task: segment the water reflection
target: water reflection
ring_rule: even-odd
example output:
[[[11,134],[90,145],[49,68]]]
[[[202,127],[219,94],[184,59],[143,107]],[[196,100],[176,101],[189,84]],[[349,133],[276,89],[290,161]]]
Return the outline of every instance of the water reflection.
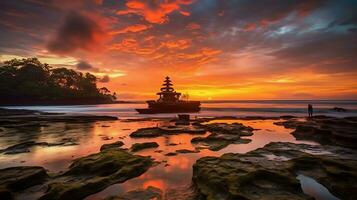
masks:
[[[300,181],[302,189],[304,193],[309,195],[313,197],[317,200],[338,200],[340,199],[336,197],[328,191],[329,190],[313,179],[307,176],[300,174],[296,178]]]
[[[214,120],[209,123],[221,122],[226,123],[232,123],[236,122],[248,125],[258,130],[254,131],[254,135],[248,138],[253,140],[247,144],[232,144],[219,151],[211,151],[205,148],[198,153],[179,154],[175,156],[165,156],[165,154],[181,149],[195,150],[195,146],[190,142],[193,137],[197,137],[197,135],[185,134],[163,136],[155,138],[132,138],[128,135],[139,128],[157,126],[166,126],[171,123],[165,120],[153,121],[119,121],[75,124],[67,123],[55,123],[49,124],[31,132],[27,131],[8,129],[1,133],[0,149],[20,142],[29,140],[39,142],[54,142],[59,141],[65,138],[74,138],[79,145],[69,146],[35,147],[30,149],[32,152],[12,155],[0,154],[0,168],[23,165],[40,165],[52,172],[64,171],[71,163],[74,159],[98,152],[101,146],[106,143],[112,143],[120,139],[125,143],[124,148],[130,148],[133,143],[153,141],[159,144],[159,148],[147,149],[136,153],[145,156],[151,156],[157,161],[162,163],[154,167],[150,168],[147,172],[140,176],[127,181],[121,184],[115,184],[98,193],[88,197],[87,199],[101,199],[113,195],[121,194],[131,190],[140,189],[144,189],[150,186],[156,187],[162,190],[166,194],[168,190],[171,193],[180,190],[180,193],[185,193],[190,194],[188,188],[190,187],[192,174],[192,166],[197,159],[206,156],[219,156],[225,153],[231,152],[236,153],[244,153],[262,147],[268,143],[277,141],[299,143],[312,143],[303,141],[296,141],[294,137],[290,134],[291,130],[272,124],[278,120]],[[185,199],[185,195],[182,195],[182,199]],[[26,139],[22,138],[26,135]]]

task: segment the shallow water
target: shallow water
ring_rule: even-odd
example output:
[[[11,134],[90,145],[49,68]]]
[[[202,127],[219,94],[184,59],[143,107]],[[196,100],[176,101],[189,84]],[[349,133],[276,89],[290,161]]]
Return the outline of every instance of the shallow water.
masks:
[[[170,199],[170,194],[179,193],[182,199],[187,199],[191,194],[190,188],[192,173],[192,166],[197,159],[206,156],[219,156],[225,153],[244,153],[262,147],[271,142],[286,142],[316,144],[316,143],[305,141],[297,141],[290,133],[292,129],[287,129],[282,126],[273,125],[280,120],[214,120],[208,123],[222,122],[225,123],[232,123],[236,122],[253,127],[255,130],[254,135],[249,137],[252,141],[247,144],[232,144],[219,151],[211,151],[205,148],[198,153],[179,154],[175,156],[165,156],[165,154],[180,149],[187,149],[194,150],[195,146],[190,142],[193,137],[197,137],[197,135],[187,134],[171,135],[152,138],[132,138],[128,135],[139,128],[157,126],[168,126],[170,122],[163,120],[158,120],[136,121],[128,122],[124,120],[117,120],[119,121],[74,124],[68,123],[52,123],[48,126],[32,130],[13,130],[7,129],[3,132],[0,132],[0,149],[25,141],[48,142],[57,142],[64,138],[73,138],[77,140],[78,145],[70,146],[35,147],[31,149],[31,152],[12,155],[8,155],[0,154],[0,168],[23,165],[36,165],[43,166],[51,172],[57,172],[64,171],[71,163],[74,159],[98,152],[101,146],[106,143],[112,143],[121,139],[125,144],[124,148],[130,148],[133,143],[154,141],[159,144],[159,148],[148,149],[137,152],[137,154],[151,156],[157,161],[162,162],[158,165],[151,168],[144,174],[120,184],[115,184],[96,194],[87,197],[88,200],[101,199],[112,195],[116,195],[137,189],[144,189],[150,186],[156,187],[162,190],[167,197],[166,199]],[[37,197],[41,194],[36,188],[32,188],[24,193],[19,195],[17,199],[33,199]],[[172,147],[172,143],[178,144]],[[160,150],[163,152],[156,152]]]
[[[304,193],[309,195],[313,197],[317,200],[338,200],[340,199],[334,196],[334,195],[330,193],[328,189],[322,185],[312,178],[309,177],[301,174],[300,173],[297,177],[298,180],[300,181],[302,189]]]

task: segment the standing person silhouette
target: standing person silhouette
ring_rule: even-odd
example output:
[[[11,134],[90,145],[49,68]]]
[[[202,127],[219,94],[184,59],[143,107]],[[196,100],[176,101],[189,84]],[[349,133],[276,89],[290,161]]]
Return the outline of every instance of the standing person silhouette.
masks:
[[[313,108],[311,104],[308,104],[308,116],[311,117],[313,116]]]

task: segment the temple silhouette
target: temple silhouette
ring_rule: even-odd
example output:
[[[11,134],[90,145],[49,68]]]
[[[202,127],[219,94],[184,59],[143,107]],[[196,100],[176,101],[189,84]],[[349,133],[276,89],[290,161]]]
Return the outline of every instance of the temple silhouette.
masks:
[[[141,114],[169,113],[184,113],[199,112],[200,110],[200,101],[194,101],[182,100],[180,99],[181,93],[175,91],[173,87],[173,85],[169,77],[167,76],[164,81],[163,86],[157,94],[159,97],[159,99],[146,101],[148,105],[148,108],[144,109],[137,109],[135,110]]]

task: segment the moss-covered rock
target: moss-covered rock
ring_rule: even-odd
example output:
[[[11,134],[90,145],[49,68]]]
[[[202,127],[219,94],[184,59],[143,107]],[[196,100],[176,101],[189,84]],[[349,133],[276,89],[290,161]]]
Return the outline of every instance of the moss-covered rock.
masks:
[[[158,127],[151,127],[147,128],[141,128],[137,130],[130,134],[130,137],[155,137],[162,136],[163,133],[161,131]]]
[[[178,125],[176,126],[169,126],[157,127],[141,128],[130,134],[130,137],[156,137],[166,135],[170,135],[183,133],[194,134],[202,134],[206,133],[206,130],[202,128],[195,126],[186,126]]]
[[[295,138],[299,140],[310,140],[318,142],[322,144],[336,145],[357,149],[356,141],[357,143],[357,119],[353,117],[339,118],[330,117],[322,116],[316,116],[312,118],[308,118],[305,120],[291,119],[281,122],[276,122],[275,125],[281,125],[287,128],[295,129],[292,133]]]
[[[233,135],[245,136],[249,136],[253,135],[253,128],[249,126],[245,126],[241,123],[234,123],[230,124],[226,123],[213,123],[211,124],[206,124],[204,125],[207,130],[211,132],[224,134]]]
[[[116,149],[117,149],[124,145],[125,144],[121,141],[118,141],[116,142],[102,145],[100,149],[100,151],[101,151],[108,149],[113,149],[111,148]]]
[[[340,149],[333,147],[328,148],[316,146],[285,143],[270,143],[263,148],[252,151],[246,154],[235,154],[231,153],[218,157],[207,157],[201,158],[193,165],[193,179],[194,185],[200,195],[200,199],[214,200],[221,199],[313,199],[302,191],[299,181],[296,178],[297,174],[303,174],[312,177],[327,188],[336,196],[342,199],[356,199],[357,197],[354,192],[357,188],[357,153],[344,149]],[[346,158],[337,152],[349,152]],[[327,150],[333,152],[337,154],[328,153]],[[317,154],[311,154],[306,152],[314,152]],[[351,153],[356,157],[353,160]]]
[[[176,156],[178,154],[175,152],[168,152],[170,153],[166,153],[165,156]]]
[[[9,154],[27,153],[30,152],[30,149],[36,146],[48,147],[53,146],[65,146],[78,145],[74,139],[70,138],[64,138],[60,141],[55,143],[39,142],[31,141],[24,142],[17,144],[11,146],[4,149],[0,149],[0,153]]]
[[[178,153],[184,154],[191,153],[199,153],[200,151],[199,150],[195,150],[183,149],[179,149],[175,151]]]
[[[150,186],[148,188],[144,189],[133,190],[128,192],[125,194],[117,196],[113,196],[108,198],[105,199],[107,200],[153,200],[153,199],[157,200],[161,200],[163,199],[163,195],[161,190],[157,188]]]
[[[10,199],[14,198],[12,193],[15,192],[22,190],[35,185],[43,183],[48,177],[48,176],[44,168],[40,167],[25,166],[21,167],[9,167],[11,168],[0,169],[0,199]]]
[[[241,136],[250,136],[254,133],[253,132],[254,129],[248,126],[244,126],[243,124],[239,123],[228,124],[226,123],[215,123],[211,124],[207,124],[201,125],[211,132],[211,134],[206,137],[196,137],[191,140],[192,143],[197,144],[201,144],[205,146],[199,148],[207,148],[213,151],[217,151],[222,149],[229,145],[230,144],[245,144],[251,142],[251,140],[246,138],[241,138]]]
[[[152,166],[153,160],[149,157],[145,157],[131,154],[123,150],[117,149],[107,149],[99,153],[94,154],[75,160],[71,166],[70,166],[68,171],[57,177],[48,183],[48,191],[39,199],[49,199],[53,200],[60,199],[81,199],[89,195],[100,191],[112,184],[123,182],[131,178],[139,176]]]
[[[131,146],[131,150],[132,152],[136,152],[144,149],[151,148],[157,148],[159,145],[155,142],[145,142],[143,143],[136,143]]]

